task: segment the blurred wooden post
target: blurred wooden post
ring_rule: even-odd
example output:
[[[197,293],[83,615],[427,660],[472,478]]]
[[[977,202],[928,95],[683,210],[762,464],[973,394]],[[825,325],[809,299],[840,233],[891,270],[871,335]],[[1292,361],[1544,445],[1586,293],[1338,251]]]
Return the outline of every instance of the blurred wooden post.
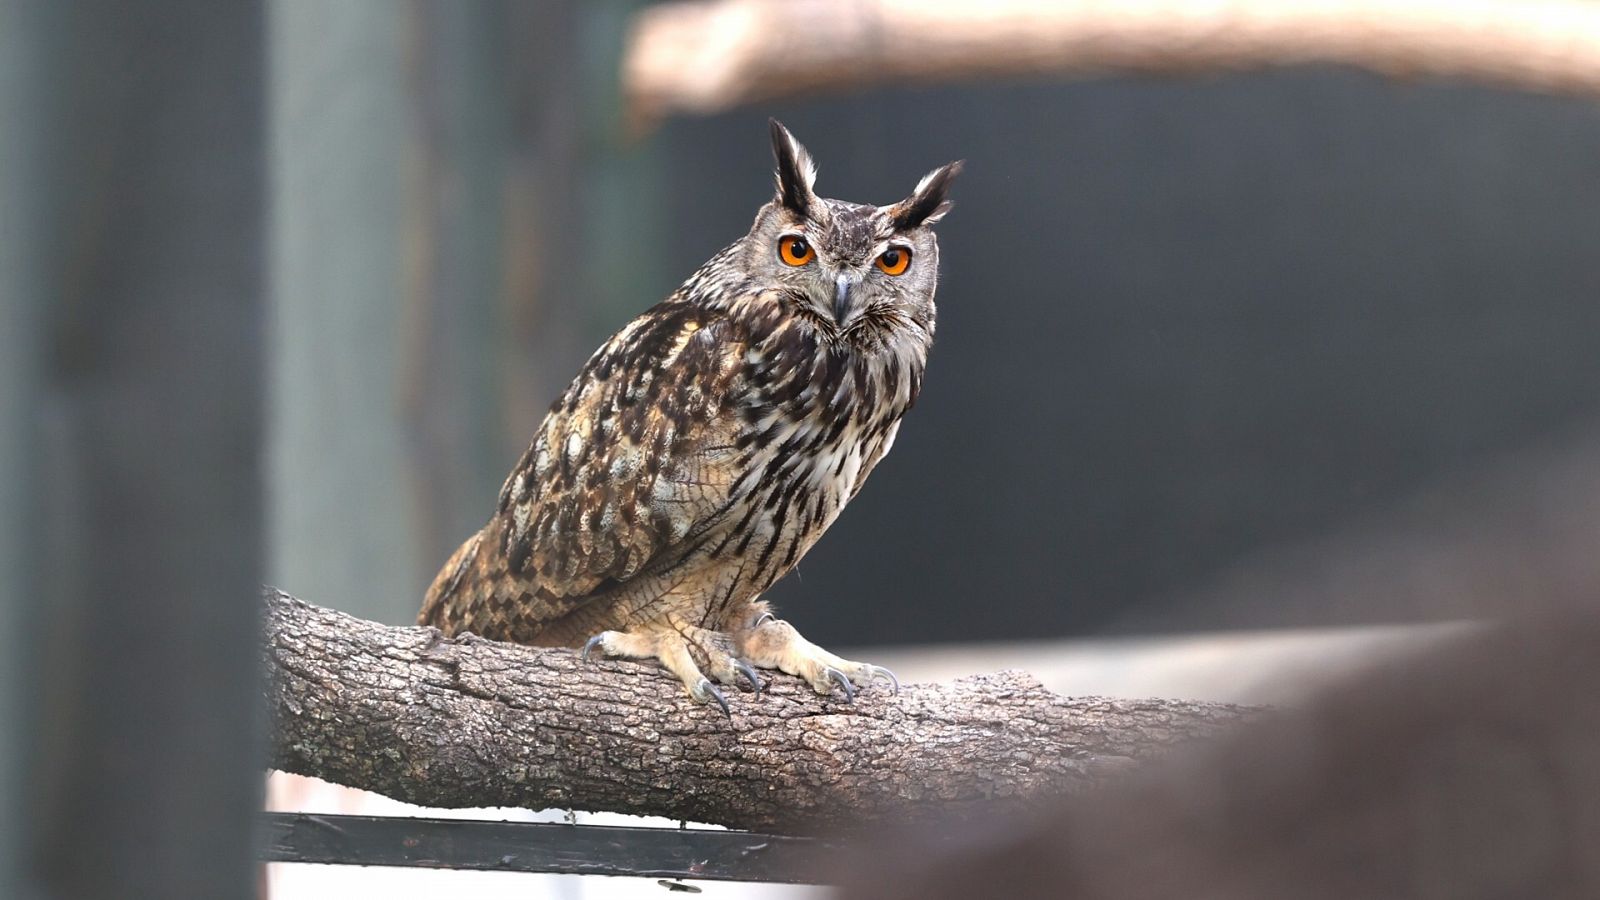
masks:
[[[35,618],[37,493],[33,488],[38,468],[35,440],[40,357],[39,319],[45,305],[41,287],[53,243],[49,199],[41,188],[51,155],[44,113],[49,88],[44,66],[49,56],[49,11],[45,3],[3,0],[0,9],[0,120],[9,124],[0,131],[0,897],[23,897],[22,853],[27,839],[24,761],[33,715],[31,686],[23,680],[33,670],[33,655],[26,637]]]
[[[253,893],[252,812],[259,804],[261,734],[255,660],[260,531],[262,69],[261,4],[184,2],[147,6],[19,0],[0,9],[0,108],[6,124],[0,145],[0,516],[1,691],[0,768],[13,777],[27,764],[26,796],[0,791],[0,838],[16,875],[0,895],[88,898],[247,897]]]

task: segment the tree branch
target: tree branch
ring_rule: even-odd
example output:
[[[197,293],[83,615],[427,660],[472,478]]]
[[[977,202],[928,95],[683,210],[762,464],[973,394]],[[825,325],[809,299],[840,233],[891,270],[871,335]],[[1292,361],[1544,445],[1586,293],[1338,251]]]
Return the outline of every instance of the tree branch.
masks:
[[[1456,77],[1540,91],[1600,95],[1600,6],[1581,0],[1416,2],[1412,0],[1241,0],[1202,4],[1193,0],[1091,0],[1056,4],[1023,0],[813,0],[799,4],[754,0],[666,3],[640,11],[635,18],[621,69],[631,121],[641,130],[672,114],[714,114],[737,106],[823,90],[1001,76],[1225,72],[1304,64],[1349,65],[1396,77]]]
[[[677,682],[653,667],[627,662],[581,661],[573,651],[533,649],[466,636],[446,640],[433,628],[385,627],[267,590],[264,648],[268,704],[275,722],[270,765],[430,806],[566,807],[663,816],[769,831],[801,832],[889,821],[952,821],[999,809],[1028,809],[1089,786],[1180,741],[1212,734],[1251,711],[1229,705],[1173,701],[1059,697],[1020,671],[979,676],[944,685],[908,685],[897,697],[871,688],[850,704],[817,695],[797,679],[777,674],[764,694],[731,693],[732,719],[688,699]]]

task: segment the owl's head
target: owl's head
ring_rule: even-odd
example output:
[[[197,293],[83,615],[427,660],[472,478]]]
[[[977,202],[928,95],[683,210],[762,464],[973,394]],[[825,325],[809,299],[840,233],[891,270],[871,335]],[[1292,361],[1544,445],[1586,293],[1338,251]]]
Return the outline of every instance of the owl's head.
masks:
[[[745,242],[744,269],[760,283],[777,287],[784,298],[824,330],[836,334],[867,334],[911,321],[932,333],[939,247],[932,228],[949,210],[948,189],[963,163],[953,162],[926,174],[907,198],[887,206],[873,206],[817,197],[813,189],[817,171],[808,151],[775,119],[770,121],[776,165],[776,196],[761,209]]]

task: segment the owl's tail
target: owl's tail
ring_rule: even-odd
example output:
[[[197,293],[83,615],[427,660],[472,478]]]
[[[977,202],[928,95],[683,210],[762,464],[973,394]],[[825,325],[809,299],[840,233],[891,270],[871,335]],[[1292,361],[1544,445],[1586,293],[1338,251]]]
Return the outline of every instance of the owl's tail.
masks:
[[[480,544],[484,537],[485,528],[472,536],[457,549],[440,569],[426,593],[417,621],[418,625],[432,625],[448,636],[462,631],[469,620],[476,598],[472,596],[472,585],[478,581],[471,576],[477,557]]]

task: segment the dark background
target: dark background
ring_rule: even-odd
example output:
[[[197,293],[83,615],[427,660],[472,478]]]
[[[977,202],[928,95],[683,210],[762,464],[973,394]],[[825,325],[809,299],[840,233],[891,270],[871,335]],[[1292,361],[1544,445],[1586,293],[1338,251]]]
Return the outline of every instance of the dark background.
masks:
[[[671,168],[669,252],[688,269],[743,228],[768,185],[761,144],[763,115],[778,114],[817,156],[822,195],[884,203],[904,195],[926,169],[955,157],[969,160],[941,233],[940,324],[925,391],[886,463],[798,571],[768,594],[825,643],[1028,638],[1101,632],[1341,623],[1416,616],[1413,610],[1327,602],[1238,610],[1184,606],[1185,591],[1260,549],[1313,539],[1383,512],[1442,477],[1472,471],[1589,422],[1600,401],[1600,115],[1590,103],[1431,84],[1396,84],[1363,74],[1329,69],[1184,82],[1122,81],[885,91],[669,125],[660,139]]]

